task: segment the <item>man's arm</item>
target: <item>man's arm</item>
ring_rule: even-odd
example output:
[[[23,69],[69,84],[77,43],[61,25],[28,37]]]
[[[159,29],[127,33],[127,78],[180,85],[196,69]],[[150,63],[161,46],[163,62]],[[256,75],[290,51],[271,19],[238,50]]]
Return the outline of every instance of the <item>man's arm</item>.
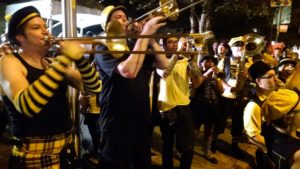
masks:
[[[169,63],[168,59],[167,59],[165,54],[155,54],[154,68],[162,69],[166,69],[167,68]],[[151,40],[150,38],[150,44],[152,48],[153,51],[163,51],[159,44],[157,42],[153,37]]]
[[[261,134],[262,117],[261,116],[261,108],[254,102],[249,102],[246,106],[244,110],[244,118],[243,116],[244,122],[244,127],[246,131],[247,136],[249,137],[249,141],[264,150],[266,149],[265,144],[265,140],[263,136]]]
[[[128,58],[120,63],[117,67],[117,72],[123,77],[132,79],[136,77],[141,68],[145,58],[145,54],[131,54]],[[151,35],[155,33],[158,29],[166,24],[167,23],[161,23],[161,20],[165,18],[161,16],[157,16],[157,17],[152,18],[145,24],[141,33],[141,35]],[[133,49],[133,51],[146,51],[148,48],[149,42],[149,38],[139,38],[136,43]]]

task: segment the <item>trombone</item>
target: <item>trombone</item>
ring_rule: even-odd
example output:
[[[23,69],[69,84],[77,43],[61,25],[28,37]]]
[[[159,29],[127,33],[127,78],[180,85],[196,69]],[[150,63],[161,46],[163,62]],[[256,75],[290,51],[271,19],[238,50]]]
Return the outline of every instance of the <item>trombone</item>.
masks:
[[[129,51],[127,48],[127,38],[157,38],[180,37],[186,37],[190,39],[195,46],[196,47],[201,47],[205,44],[206,40],[214,37],[214,36],[213,32],[209,31],[207,32],[202,33],[184,34],[167,34],[145,35],[112,35],[93,37],[83,37],[65,38],[61,38],[45,37],[44,40],[52,46],[57,44],[61,41],[77,41],[82,44],[102,45],[106,45],[107,46],[109,50],[107,51],[94,51],[96,50],[86,51],[86,53],[91,53],[89,54],[96,53],[100,53],[104,54],[109,53],[113,54],[114,57],[119,58],[123,56],[123,54],[179,54],[177,55],[184,54],[199,54],[199,52],[197,51],[181,51],[183,52],[175,51]],[[111,24],[117,24],[118,26],[119,22],[117,21],[113,23],[108,23]],[[108,27],[109,29],[109,24]]]
[[[77,41],[81,44],[104,45],[108,47],[108,51],[102,51],[92,50],[84,52],[90,54],[96,53],[101,54],[105,54],[109,53],[113,55],[113,57],[117,58],[121,58],[125,54],[164,54],[191,55],[200,54],[200,51],[129,51],[127,44],[127,38],[157,38],[180,37],[188,37],[196,47],[201,47],[205,44],[207,39],[213,38],[214,36],[213,32],[210,31],[202,33],[186,34],[168,34],[146,35],[113,35],[116,33],[108,31],[107,36],[90,37],[60,38],[45,37],[44,40],[52,46],[57,44],[61,41]],[[109,23],[108,30],[110,29],[110,25],[114,25],[114,24],[118,25],[121,24],[117,21]],[[119,27],[121,26],[116,26]]]
[[[112,54],[116,58],[121,58],[125,54],[170,54],[168,53],[177,54],[199,54],[199,52],[188,52],[160,51],[162,52],[154,51],[129,51],[127,44],[127,39],[130,38],[134,39],[141,38],[157,38],[180,37],[188,37],[193,38],[197,41],[201,41],[200,43],[208,36],[212,35],[212,32],[200,34],[170,34],[142,35],[132,34],[126,35],[125,31],[123,30],[121,24],[117,21],[112,19],[107,25],[107,33],[105,36],[91,37],[84,37],[58,38],[50,37],[46,36],[44,39],[46,43],[50,44],[50,46],[56,45],[61,41],[78,41],[82,44],[93,44],[95,45],[100,44],[108,46],[108,51],[86,51],[86,53],[108,53]],[[175,0],[170,0],[170,1],[163,3],[159,8],[165,7],[169,4],[168,9],[173,9],[173,11],[167,10],[162,10],[163,12],[166,11],[165,16],[167,18],[175,15],[203,1],[204,0],[200,0],[185,7],[180,10],[176,9],[177,5],[178,6]],[[135,22],[140,20],[146,16],[153,13],[159,9],[157,8],[152,10],[144,15],[133,21]]]

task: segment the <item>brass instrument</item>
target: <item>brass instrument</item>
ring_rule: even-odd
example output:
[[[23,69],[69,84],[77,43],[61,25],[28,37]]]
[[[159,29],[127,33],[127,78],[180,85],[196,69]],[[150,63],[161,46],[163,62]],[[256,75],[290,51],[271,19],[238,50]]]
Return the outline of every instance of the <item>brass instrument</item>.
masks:
[[[137,22],[141,22],[147,20],[151,17],[159,15],[162,15],[168,19],[172,21],[174,21],[178,19],[179,13],[196,5],[202,2],[203,2],[203,0],[199,0],[179,10],[178,5],[176,0],[168,0],[170,1],[164,0],[160,0],[159,3],[160,6],[150,11],[135,19],[128,23],[127,28],[128,32],[139,32],[134,29],[136,29],[134,24]]]
[[[134,22],[138,22],[145,19],[146,18],[150,16],[154,16],[160,14],[162,14],[170,20],[174,21],[175,20],[178,18],[179,14],[179,13],[200,3],[204,1],[203,0],[199,0],[179,10],[178,5],[176,1],[177,0],[168,0],[170,1],[164,0],[160,0],[159,2],[160,6],[133,20],[130,24]]]
[[[254,33],[252,33],[244,35],[245,39],[245,53],[246,57],[252,56],[256,54],[260,54],[264,48],[265,47],[265,43],[264,36],[262,36],[258,34]]]
[[[173,21],[178,19],[179,14],[178,12],[179,8],[178,10],[178,5],[176,1],[177,0],[171,0],[171,4],[170,2],[169,5],[164,6],[161,8],[160,8],[162,13],[166,16],[168,16],[168,19]],[[166,3],[167,0],[160,0],[159,3],[161,6]]]
[[[244,93],[242,93],[242,91],[246,91],[245,86],[247,82],[247,72],[246,72],[248,69],[252,64],[251,57],[256,54],[261,54],[262,50],[264,49],[265,43],[264,36],[254,33],[252,33],[244,35],[244,40],[245,38],[244,45],[245,47],[244,52],[238,65],[237,72],[236,92],[236,95],[237,99],[242,100],[248,99],[247,98],[246,92]]]
[[[126,39],[129,38],[156,38],[179,37],[184,37],[193,38],[197,40],[197,46],[202,46],[201,42],[200,39],[206,40],[202,36],[207,37],[208,34],[171,34],[165,35],[167,34],[147,35],[124,35],[124,33],[120,30],[118,30],[120,23],[117,21],[113,21],[107,24],[108,32],[106,36],[90,37],[85,37],[63,38],[56,38],[45,36],[44,40],[52,46],[57,44],[61,41],[77,41],[81,43],[82,44],[101,44],[106,45],[109,49],[109,51],[96,51],[94,50],[90,51],[86,51],[86,53],[109,53],[113,54],[114,57],[119,58],[123,56],[123,54],[179,54],[177,55],[184,54],[199,54],[199,52],[193,51],[128,51],[127,48],[127,43]],[[111,30],[110,27],[114,27]]]
[[[165,15],[163,16],[168,16],[170,20],[176,20],[178,17],[178,12],[177,14],[178,9],[178,5],[176,1],[177,0],[168,0],[170,1],[164,0],[160,0],[159,3],[160,6],[150,11],[135,19],[131,22],[130,21],[129,25],[133,23],[134,22],[139,22],[150,16],[155,16],[161,14]]]
[[[196,48],[195,50],[201,51],[201,53],[207,53],[206,48],[207,40],[212,39],[215,37],[213,32],[211,31],[207,31],[203,33],[196,33],[192,34],[191,33],[192,37],[190,37],[189,42],[194,48]]]
[[[61,41],[80,41],[81,44],[100,44],[108,46],[108,51],[88,51],[85,53],[108,53],[112,54],[116,58],[121,58],[125,54],[166,54],[170,53],[175,54],[197,54],[197,52],[186,52],[160,51],[162,52],[154,51],[129,51],[127,44],[127,38],[155,38],[178,37],[200,37],[205,36],[200,34],[173,34],[165,35],[167,34],[155,35],[140,35],[134,34],[126,35],[126,31],[122,29],[121,23],[115,20],[111,20],[107,25],[107,31],[105,36],[91,37],[67,38],[55,38],[46,36],[44,40],[52,46],[59,43]],[[178,6],[176,0],[171,0],[165,3],[162,0],[163,5],[160,8],[168,6],[168,10],[164,9],[160,9],[163,11],[168,11],[163,14],[167,17],[170,17],[203,1],[201,0],[195,3],[191,4],[180,10],[176,9]],[[156,9],[149,12],[158,11]],[[138,22],[139,19],[133,20]]]
[[[81,44],[100,44],[105,45],[108,47],[109,51],[117,51],[112,55],[116,58],[121,58],[125,52],[129,51],[127,44],[126,38],[107,38],[105,37],[116,36],[122,36],[126,37],[124,31],[121,26],[121,23],[116,20],[112,20],[114,21],[109,22],[107,26],[107,34],[101,38],[81,37],[83,38],[55,38],[46,36],[44,40],[52,46],[59,43],[61,41],[80,41]],[[96,52],[85,52],[88,53],[98,53]]]
[[[249,85],[248,81],[250,81],[250,80],[247,75],[247,69],[251,66],[252,62],[252,61],[251,57],[256,54],[260,54],[264,47],[265,42],[264,37],[255,33],[251,33],[238,37],[232,38],[229,43],[231,46],[235,43],[239,41],[242,41],[245,47],[241,57],[239,59],[237,65],[237,67],[233,69],[231,66],[231,72],[235,72],[235,83],[233,79],[232,81],[231,79],[231,85],[235,87],[235,91],[228,91],[232,89],[225,89],[223,94],[221,94],[225,97],[230,98],[235,98],[240,101],[245,101],[248,97],[247,93],[250,88],[249,86],[246,86],[246,84]]]

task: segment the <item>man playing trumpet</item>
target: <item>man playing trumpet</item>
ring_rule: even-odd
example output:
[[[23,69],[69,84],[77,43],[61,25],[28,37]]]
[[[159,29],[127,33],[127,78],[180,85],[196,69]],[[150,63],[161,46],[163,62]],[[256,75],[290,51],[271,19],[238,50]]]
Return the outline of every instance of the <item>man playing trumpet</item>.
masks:
[[[150,56],[143,54],[124,54],[122,58],[117,58],[108,53],[106,54],[95,54],[95,60],[100,72],[100,76],[103,83],[103,89],[99,97],[100,102],[101,112],[99,120],[100,140],[100,169],[144,169],[149,168],[151,162],[150,153],[149,125],[150,119],[149,83],[151,72],[154,68],[158,68],[163,69],[167,67],[168,62],[165,55],[157,54]],[[107,26],[111,21],[118,21],[125,33],[128,22],[126,9],[122,6],[108,6],[103,10],[101,15],[102,21],[101,25],[106,33],[110,31]],[[133,51],[147,51],[149,46],[154,51],[161,51],[160,47],[156,41],[152,38],[140,38],[133,43],[129,43],[128,47]],[[150,19],[143,25],[140,34],[143,35],[152,35],[161,27],[166,24],[160,21],[166,18],[162,16],[158,16]],[[109,51],[107,45],[100,45],[97,49]]]

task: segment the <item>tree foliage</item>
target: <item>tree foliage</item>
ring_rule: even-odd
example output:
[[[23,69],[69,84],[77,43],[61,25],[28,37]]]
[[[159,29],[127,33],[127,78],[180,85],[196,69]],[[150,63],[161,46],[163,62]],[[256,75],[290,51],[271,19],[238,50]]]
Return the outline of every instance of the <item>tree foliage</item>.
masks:
[[[259,33],[263,34],[267,37],[271,37],[274,32],[274,28],[272,28],[272,22],[273,16],[272,9],[270,6],[270,0],[202,0],[203,4],[198,5],[192,10],[188,10],[179,14],[181,15],[176,22],[169,21],[167,31],[170,32],[174,31],[179,32],[191,32],[191,26],[190,15],[194,14],[196,27],[196,32],[207,29],[212,29],[219,37],[230,37],[248,33],[254,29],[257,29]],[[159,0],[100,0],[101,4],[98,0],[77,0],[78,4],[101,9],[108,5],[123,5],[128,8],[130,16],[137,17],[159,6]],[[198,0],[177,0],[179,10],[192,2]],[[201,20],[204,9],[206,9],[208,3],[212,4],[208,8],[207,15],[208,19],[204,20]],[[300,2],[294,0],[293,5]],[[208,23],[212,26],[206,25]]]

